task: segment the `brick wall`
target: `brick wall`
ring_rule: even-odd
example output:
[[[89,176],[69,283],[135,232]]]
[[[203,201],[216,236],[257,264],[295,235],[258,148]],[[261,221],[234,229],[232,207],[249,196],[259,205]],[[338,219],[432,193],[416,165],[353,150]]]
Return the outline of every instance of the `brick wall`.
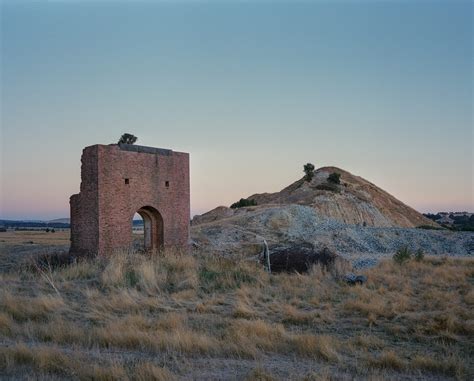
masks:
[[[186,248],[189,241],[190,199],[189,168],[189,154],[140,146],[96,145],[83,149],[81,175],[81,192],[71,197],[71,252],[106,255],[118,249],[128,249],[132,244],[132,220],[135,213],[141,208],[146,207],[162,221],[162,240],[158,244],[164,247],[173,247]]]

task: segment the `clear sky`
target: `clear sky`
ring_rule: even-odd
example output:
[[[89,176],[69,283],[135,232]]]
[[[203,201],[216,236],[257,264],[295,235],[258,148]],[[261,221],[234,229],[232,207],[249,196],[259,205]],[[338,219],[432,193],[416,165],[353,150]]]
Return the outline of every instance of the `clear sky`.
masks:
[[[125,2],[59,1],[43,2],[3,1],[1,9],[1,191],[0,218],[50,219],[69,216],[69,196],[79,191],[81,150],[87,145],[115,143],[124,131],[139,136],[138,144],[168,148],[191,153],[191,200],[193,213],[199,213],[220,205],[225,205],[256,192],[275,192],[301,177],[303,163],[311,162],[318,166],[335,165],[367,179],[420,211],[474,210],[473,147],[473,7],[470,1],[346,1],[224,1]]]

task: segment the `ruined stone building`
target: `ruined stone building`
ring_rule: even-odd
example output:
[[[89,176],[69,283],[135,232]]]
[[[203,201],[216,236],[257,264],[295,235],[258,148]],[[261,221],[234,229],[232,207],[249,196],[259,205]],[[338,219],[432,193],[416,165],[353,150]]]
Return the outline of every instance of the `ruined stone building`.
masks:
[[[144,245],[146,249],[160,249],[166,247],[187,248],[189,239],[190,205],[189,154],[164,149],[124,144],[119,145],[94,145],[85,148],[82,153],[81,180],[80,193],[70,197],[71,219],[71,254],[92,254],[107,255],[118,249],[130,249],[133,243],[132,230],[133,217],[137,212],[142,217],[144,224]]]

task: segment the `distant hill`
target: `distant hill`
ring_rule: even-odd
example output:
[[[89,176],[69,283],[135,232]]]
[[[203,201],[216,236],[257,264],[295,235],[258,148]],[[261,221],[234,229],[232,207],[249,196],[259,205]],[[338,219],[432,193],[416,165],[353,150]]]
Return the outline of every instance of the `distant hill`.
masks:
[[[34,220],[36,221],[26,220],[0,220],[0,226],[4,226],[4,227],[13,229],[16,228],[70,228],[69,219],[59,219],[62,220],[68,220],[67,223],[60,222],[46,221],[40,221]]]
[[[35,220],[0,220],[0,226],[12,229],[17,228],[70,228],[70,218],[59,218],[52,220],[47,221]],[[144,221],[140,220],[133,220],[133,226],[142,226]]]
[[[278,192],[274,193],[262,193],[249,196],[247,200],[254,200],[259,207],[282,205],[302,205],[312,207],[320,216],[334,219],[343,223],[379,227],[416,227],[423,226],[440,227],[437,223],[418,212],[367,180],[336,167],[324,167],[315,171],[312,181],[308,182],[303,178],[295,182]],[[231,217],[235,214],[237,209],[231,209],[224,207],[219,207],[201,216],[193,218],[193,225],[203,222],[208,222]],[[340,185],[330,181],[329,176],[333,173],[337,173],[340,177]]]
[[[57,223],[70,224],[70,218],[57,218],[59,219],[55,219],[47,221],[43,221],[43,222],[50,223]]]

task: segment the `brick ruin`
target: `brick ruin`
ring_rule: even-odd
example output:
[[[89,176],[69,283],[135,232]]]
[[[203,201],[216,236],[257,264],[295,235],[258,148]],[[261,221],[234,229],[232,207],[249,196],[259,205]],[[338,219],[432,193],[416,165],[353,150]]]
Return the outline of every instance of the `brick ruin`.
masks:
[[[190,206],[189,154],[164,149],[125,144],[115,145],[94,145],[85,148],[82,153],[81,180],[80,193],[70,196],[71,222],[71,253],[77,255],[106,255],[121,249],[129,249],[133,246],[132,223],[135,213],[141,214],[144,224],[144,248],[152,250],[170,247],[187,248],[189,240]]]

